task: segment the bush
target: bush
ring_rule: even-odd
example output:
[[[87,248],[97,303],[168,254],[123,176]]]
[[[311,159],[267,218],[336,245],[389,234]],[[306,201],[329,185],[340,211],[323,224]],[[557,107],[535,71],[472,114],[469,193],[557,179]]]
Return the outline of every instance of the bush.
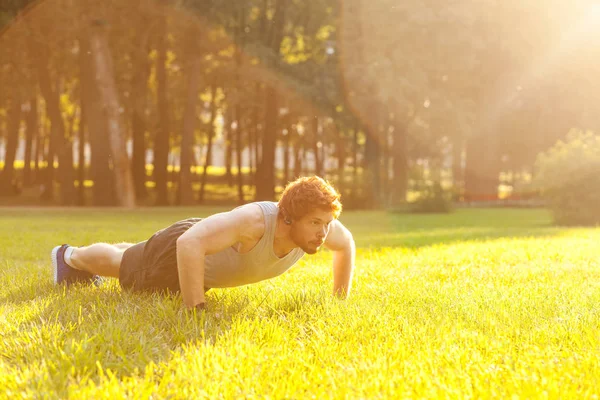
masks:
[[[409,211],[415,213],[447,213],[452,210],[451,193],[447,193],[441,186],[439,182],[432,185],[428,185],[419,195],[415,202],[410,203],[409,207]]]
[[[573,131],[568,134],[567,142],[560,141],[547,151],[539,155],[536,161],[536,176],[535,181],[553,214],[555,222],[559,225],[595,225],[600,224],[600,137],[589,132]]]

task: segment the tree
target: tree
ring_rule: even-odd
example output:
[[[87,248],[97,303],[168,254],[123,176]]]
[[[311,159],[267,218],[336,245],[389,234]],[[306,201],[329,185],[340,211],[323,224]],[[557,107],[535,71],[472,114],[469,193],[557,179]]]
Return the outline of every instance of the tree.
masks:
[[[47,45],[38,42],[36,50],[39,58],[37,62],[39,82],[42,94],[45,100],[47,111],[51,121],[51,132],[49,150],[47,179],[45,188],[44,199],[52,199],[53,195],[54,171],[54,156],[57,155],[60,169],[58,175],[61,191],[61,203],[65,205],[73,205],[75,200],[74,191],[74,172],[72,166],[72,147],[69,139],[65,139],[65,127],[60,108],[58,88],[53,87],[51,83],[52,79],[47,67],[50,63]]]
[[[119,113],[120,108],[113,76],[111,55],[107,44],[103,26],[106,21],[94,21],[90,40],[90,47],[94,57],[94,66],[99,94],[104,106],[104,112],[111,151],[113,158],[113,169],[115,176],[115,182],[117,186],[117,196],[120,206],[131,208],[135,207],[135,194],[129,160],[126,150],[126,139]]]
[[[155,135],[154,142],[154,178],[156,185],[156,192],[157,194],[156,205],[169,205],[167,185],[167,174],[168,158],[170,146],[170,125],[167,78],[167,72],[166,68],[167,56],[168,18],[166,15],[160,21],[158,32],[156,36],[158,55],[156,61],[157,89],[157,111],[159,119],[158,128]]]
[[[196,107],[200,82],[201,54],[195,43],[198,36],[196,30],[192,28],[189,32],[189,42],[188,58],[186,67],[188,79],[187,92],[187,98],[183,120],[183,127],[181,145],[181,155],[178,194],[179,204],[184,205],[190,205],[194,203],[191,178],[191,170],[193,153],[195,124],[197,119],[196,111]]]
[[[261,160],[257,167],[256,182],[256,191],[255,200],[272,200],[274,195],[275,183],[275,175],[274,166],[276,141],[277,141],[279,105],[277,89],[271,84],[266,87],[265,96],[265,101],[264,134],[262,140]],[[268,67],[274,68],[280,53],[281,43],[283,39],[285,23],[285,13],[288,6],[288,1],[284,0],[276,0],[273,12],[272,21],[269,28],[266,32],[266,37],[263,39],[266,46],[272,53],[271,58],[267,63]],[[261,11],[264,13],[262,18],[267,19],[267,15],[270,11],[266,7]]]
[[[132,145],[133,149],[132,154],[132,171],[134,182],[136,198],[141,199],[147,197],[146,180],[146,138],[147,124],[146,117],[147,103],[148,79],[150,71],[149,51],[150,53],[149,27],[141,34],[140,46],[132,48],[133,70],[132,76],[131,115]],[[143,18],[140,24],[148,26],[150,22],[150,18]],[[140,6],[140,13],[143,11]]]
[[[15,155],[18,141],[22,115],[21,108],[22,106],[18,90],[13,90],[13,94],[11,99],[10,110],[8,117],[8,125],[4,167],[0,174],[0,194],[5,195],[13,195],[18,194],[15,192],[14,171],[14,167]]]
[[[207,147],[201,180],[200,191],[198,201],[201,203],[203,203],[205,199],[205,191],[207,180],[208,173],[208,169],[212,164],[213,140],[215,132],[215,122],[217,115],[217,85],[212,83],[211,88],[211,94],[210,117],[208,127],[208,138]]]
[[[38,136],[38,117],[37,94],[34,90],[34,95],[30,97],[28,105],[28,110],[26,124],[25,147],[23,182],[23,186],[26,187],[30,186],[33,182],[33,176],[31,167],[33,144],[34,140],[37,140]]]
[[[95,81],[95,69],[90,46],[90,35],[87,30],[83,30],[79,39],[80,53],[80,80],[82,84],[82,107],[85,111],[85,118],[83,122],[87,129],[91,151],[90,170],[93,183],[93,205],[98,206],[112,206],[117,204],[115,180],[109,164],[111,153],[107,131],[106,120],[102,115],[102,106],[98,86]]]

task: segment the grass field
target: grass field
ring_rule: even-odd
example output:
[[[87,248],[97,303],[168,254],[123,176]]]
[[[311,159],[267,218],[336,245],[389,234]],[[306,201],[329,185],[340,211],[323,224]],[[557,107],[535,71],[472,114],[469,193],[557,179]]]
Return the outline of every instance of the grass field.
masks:
[[[211,291],[206,295],[211,307],[204,315],[183,312],[180,299],[122,292],[114,279],[101,288],[77,287],[68,290],[52,286],[48,254],[54,245],[65,242],[80,246],[97,241],[137,241],[185,216],[205,216],[217,210],[208,208],[119,210],[0,209],[0,394],[2,398],[144,399],[231,398],[314,399],[439,398],[597,398],[600,388],[600,230],[553,228],[549,214],[542,210],[459,210],[453,214],[420,216],[371,212],[346,212],[341,219],[353,232],[358,248],[354,288],[351,298],[342,302],[331,297],[331,254],[325,251],[305,259],[282,277],[252,286]]]

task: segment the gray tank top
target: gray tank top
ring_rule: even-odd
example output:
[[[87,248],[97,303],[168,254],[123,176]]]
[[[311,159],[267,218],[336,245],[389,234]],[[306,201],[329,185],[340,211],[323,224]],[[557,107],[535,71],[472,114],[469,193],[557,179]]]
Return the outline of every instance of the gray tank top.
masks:
[[[265,231],[261,239],[249,252],[241,254],[231,247],[217,253],[205,256],[205,286],[209,288],[219,288],[239,286],[253,283],[278,276],[286,271],[306,254],[300,248],[295,248],[283,258],[277,257],[273,250],[273,246],[278,210],[277,203],[268,201],[252,203],[258,205],[263,212],[265,223]]]

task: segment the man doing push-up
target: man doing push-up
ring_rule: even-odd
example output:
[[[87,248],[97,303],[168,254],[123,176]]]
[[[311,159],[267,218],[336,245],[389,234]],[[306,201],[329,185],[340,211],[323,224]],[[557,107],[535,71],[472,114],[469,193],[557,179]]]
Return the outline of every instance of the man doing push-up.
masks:
[[[291,268],[305,253],[314,254],[323,246],[333,251],[333,293],[343,299],[350,293],[355,257],[355,247],[352,235],[337,219],[342,209],[339,193],[327,182],[317,176],[300,178],[287,185],[278,203],[266,201],[250,203],[226,212],[215,214],[203,219],[197,218],[185,219],[157,232],[147,240],[136,244],[115,244],[98,243],[83,247],[64,245],[55,247],[51,253],[55,283],[68,285],[77,282],[92,282],[98,276],[118,277],[122,288],[137,291],[181,292],[184,304],[189,308],[204,308],[206,291],[212,288],[223,288],[245,285],[276,277]]]

